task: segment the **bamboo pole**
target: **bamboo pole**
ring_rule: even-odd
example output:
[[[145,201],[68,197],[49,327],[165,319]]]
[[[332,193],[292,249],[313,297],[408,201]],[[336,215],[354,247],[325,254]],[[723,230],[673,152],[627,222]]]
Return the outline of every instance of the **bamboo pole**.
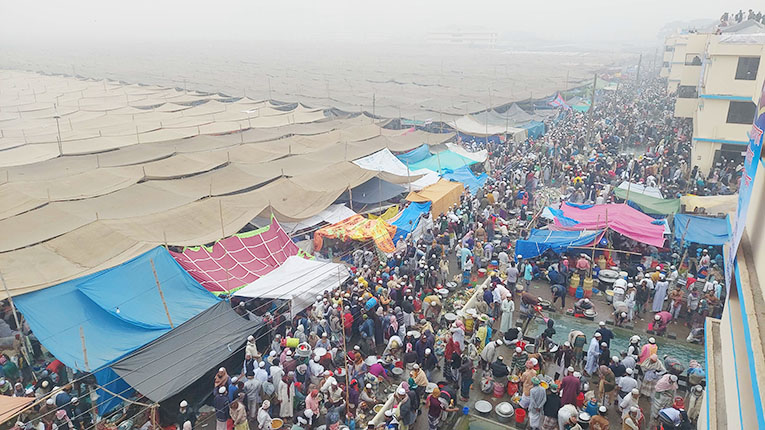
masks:
[[[27,349],[28,345],[27,344],[28,340],[24,334],[20,322],[14,302],[3,276],[0,272],[0,281],[2,281],[3,287],[7,295],[10,304],[17,330],[18,330],[20,334],[20,338],[22,346],[21,351],[29,367],[32,363],[30,359],[31,355],[29,350]],[[32,372],[34,380],[37,381],[37,379],[33,372]]]
[[[343,342],[343,352],[345,356],[344,358],[345,380],[346,384],[345,389],[346,405],[349,405],[349,383],[350,379],[348,367],[348,354],[344,323],[344,318],[341,318],[341,330]],[[341,268],[342,267],[338,266],[338,280],[342,279],[341,272]]]
[[[174,326],[169,311],[161,286],[155,267],[153,259],[150,259],[150,263],[152,268],[153,273],[161,300],[169,322],[171,329],[175,327]]]
[[[595,252],[595,248],[594,245],[592,251],[591,256],[590,275],[591,279],[592,278],[593,270],[593,266],[595,262],[594,257]],[[600,214],[597,218],[597,224],[595,225],[599,225]],[[605,234],[605,231],[607,231],[605,229],[602,237],[601,235],[601,239]],[[607,225],[606,228],[607,230]],[[600,240],[599,238],[598,241]]]
[[[407,168],[407,174],[409,193],[411,193],[412,192],[411,181],[409,163],[408,159],[406,164]]]
[[[88,360],[86,344],[85,339],[83,326],[80,326],[79,329],[82,348],[84,361],[85,369],[88,372],[90,372],[89,364]]]
[[[684,247],[685,243],[685,237],[691,220],[690,217],[686,223],[685,229],[681,237],[681,250],[683,250],[683,253],[679,262],[678,267],[682,266],[684,260],[687,254],[687,249]],[[689,264],[689,268],[690,270],[690,266]]]

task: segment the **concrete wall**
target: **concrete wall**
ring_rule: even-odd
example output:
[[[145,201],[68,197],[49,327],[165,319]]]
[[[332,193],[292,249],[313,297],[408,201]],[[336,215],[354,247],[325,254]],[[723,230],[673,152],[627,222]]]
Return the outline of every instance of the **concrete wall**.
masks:
[[[677,98],[675,104],[674,116],[684,118],[692,118],[697,108],[698,98]]]
[[[698,107],[696,113],[696,121],[693,136],[711,139],[717,139],[735,141],[748,141],[747,132],[751,130],[751,125],[727,123],[727,118],[730,100],[708,99],[701,98],[698,103]]]
[[[691,166],[698,166],[702,172],[707,173],[711,169],[715,152],[721,148],[721,143],[698,141],[694,141],[691,153]]]
[[[728,95],[750,97],[754,102],[765,79],[765,45],[719,43],[720,37],[715,37],[710,40],[708,48],[709,56],[709,61],[704,79],[704,94]],[[742,56],[761,56],[759,69],[755,80],[735,80],[738,58]]]

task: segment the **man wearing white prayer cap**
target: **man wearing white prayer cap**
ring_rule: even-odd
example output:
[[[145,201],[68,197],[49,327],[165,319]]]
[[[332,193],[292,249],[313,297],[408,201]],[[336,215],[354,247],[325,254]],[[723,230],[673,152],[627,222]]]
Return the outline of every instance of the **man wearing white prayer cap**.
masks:
[[[227,395],[225,386],[220,386],[214,400],[214,404],[216,420],[216,430],[227,430],[227,421],[229,417],[229,400]]]
[[[259,430],[271,430],[272,420],[269,412],[271,404],[269,400],[264,400],[258,412],[257,417],[257,424]]]

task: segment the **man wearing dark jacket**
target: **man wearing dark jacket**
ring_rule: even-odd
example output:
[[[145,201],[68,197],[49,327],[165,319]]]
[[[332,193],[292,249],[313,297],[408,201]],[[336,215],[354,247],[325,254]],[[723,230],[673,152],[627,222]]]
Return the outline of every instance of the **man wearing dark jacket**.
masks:
[[[220,387],[219,390],[214,399],[214,404],[216,419],[216,430],[227,430],[227,421],[229,417],[229,400],[226,391],[226,387]]]

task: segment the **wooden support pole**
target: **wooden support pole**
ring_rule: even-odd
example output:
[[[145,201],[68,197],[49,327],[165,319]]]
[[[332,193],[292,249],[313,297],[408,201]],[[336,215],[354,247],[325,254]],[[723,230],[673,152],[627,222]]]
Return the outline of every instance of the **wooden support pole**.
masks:
[[[155,280],[161,300],[169,322],[171,329],[174,328],[174,324],[173,324],[165,298],[158,277],[153,259],[150,259],[150,262]]]
[[[685,229],[681,237],[681,244],[680,246],[682,251],[683,251],[678,267],[682,266],[684,260],[687,254],[687,249],[685,249],[685,237],[691,220],[690,217],[686,223]],[[689,264],[689,268],[690,270],[690,266]]]
[[[22,327],[17,312],[14,302],[3,276],[0,272],[0,281],[2,281],[3,287],[5,291],[10,304],[17,330],[21,333],[20,337],[21,337],[22,348],[21,351],[27,361],[27,365],[32,366],[31,357],[31,352],[27,349],[28,345],[28,339],[23,333]],[[37,379],[33,372],[32,371],[35,382]]]
[[[90,372],[89,364],[88,360],[86,344],[83,326],[79,327],[81,342],[82,347],[84,362],[86,372]]]

